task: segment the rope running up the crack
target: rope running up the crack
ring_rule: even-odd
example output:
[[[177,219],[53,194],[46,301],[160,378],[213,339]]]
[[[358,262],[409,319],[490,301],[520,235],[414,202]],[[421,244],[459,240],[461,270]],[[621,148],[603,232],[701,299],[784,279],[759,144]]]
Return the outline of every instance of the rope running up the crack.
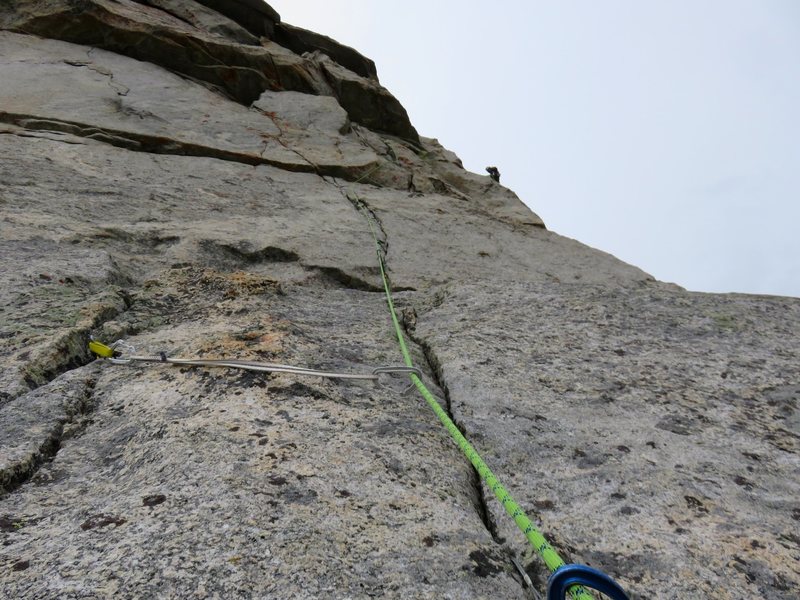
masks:
[[[450,434],[456,443],[494,494],[537,552],[542,558],[550,571],[555,572],[566,565],[565,563],[493,473],[418,376],[412,373],[409,378]],[[391,318],[405,364],[409,367],[414,366],[396,313],[379,240],[373,223],[362,201],[355,195],[357,207],[367,220],[376,246],[376,252],[386,298]],[[573,586],[569,592],[574,600],[593,600],[592,596],[581,586]]]

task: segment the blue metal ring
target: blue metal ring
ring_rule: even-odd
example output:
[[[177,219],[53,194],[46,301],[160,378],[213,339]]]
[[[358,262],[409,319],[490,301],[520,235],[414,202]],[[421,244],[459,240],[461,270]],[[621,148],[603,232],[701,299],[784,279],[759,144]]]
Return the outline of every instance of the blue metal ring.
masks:
[[[629,600],[622,587],[606,574],[600,571],[584,565],[571,564],[560,568],[550,576],[548,583],[547,600],[564,600],[570,587],[577,585],[583,585],[600,592],[613,600]]]

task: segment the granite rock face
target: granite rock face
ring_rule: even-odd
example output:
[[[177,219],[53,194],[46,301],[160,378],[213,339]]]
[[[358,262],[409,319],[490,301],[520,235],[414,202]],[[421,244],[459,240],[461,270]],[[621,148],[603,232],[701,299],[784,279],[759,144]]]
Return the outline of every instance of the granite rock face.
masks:
[[[428,384],[506,486],[566,559],[605,569],[636,598],[795,598],[800,584],[800,415],[800,299],[687,293],[604,253],[553,233],[506,187],[464,170],[456,155],[415,131],[401,105],[379,83],[373,62],[328,38],[287,24],[262,1],[9,0],[0,10],[0,383],[0,596],[12,598],[367,598],[530,598],[544,590],[548,573],[422,400],[405,392],[407,380],[383,374],[379,383],[258,374],[223,369],[114,365],[89,356],[88,339],[126,340],[144,354],[237,358],[359,373],[402,362],[387,313],[368,216],[374,223],[412,353]]]

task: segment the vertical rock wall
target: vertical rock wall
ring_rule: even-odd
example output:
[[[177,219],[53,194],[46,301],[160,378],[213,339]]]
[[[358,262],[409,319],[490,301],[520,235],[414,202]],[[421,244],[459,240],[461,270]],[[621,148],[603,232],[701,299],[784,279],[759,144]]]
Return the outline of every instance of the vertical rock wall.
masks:
[[[406,380],[382,375],[380,383],[259,374],[222,369],[116,365],[92,359],[86,348],[90,334],[107,341],[124,338],[143,353],[277,362],[359,374],[402,361],[388,318],[367,212],[374,221],[414,360],[444,407],[564,557],[606,570],[637,598],[795,598],[800,580],[798,421],[800,305],[798,299],[686,293],[602,252],[552,233],[509,189],[465,170],[455,155],[415,131],[401,105],[379,83],[373,62],[328,38],[287,24],[261,0],[202,1],[178,0],[9,0],[0,7],[0,339],[0,596],[12,598],[220,597],[225,598],[529,598],[545,588],[547,572],[422,400],[404,392]]]

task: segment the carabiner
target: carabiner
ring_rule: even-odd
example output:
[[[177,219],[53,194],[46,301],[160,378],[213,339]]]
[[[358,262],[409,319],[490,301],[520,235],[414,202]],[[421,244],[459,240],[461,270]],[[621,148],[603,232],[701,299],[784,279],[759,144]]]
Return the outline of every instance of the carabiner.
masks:
[[[583,585],[600,592],[613,600],[630,600],[622,587],[606,574],[596,569],[583,565],[572,564],[561,567],[550,576],[548,583],[547,600],[564,600],[569,589],[576,585]]]

